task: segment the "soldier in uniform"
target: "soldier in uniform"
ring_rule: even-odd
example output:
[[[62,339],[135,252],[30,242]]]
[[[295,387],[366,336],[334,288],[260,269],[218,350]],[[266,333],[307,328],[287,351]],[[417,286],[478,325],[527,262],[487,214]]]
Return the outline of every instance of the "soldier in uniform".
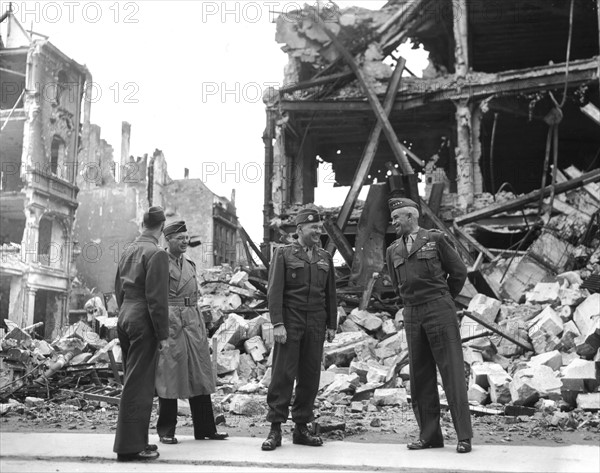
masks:
[[[269,271],[268,302],[269,310],[274,329],[274,349],[271,381],[267,397],[268,409],[267,420],[272,424],[267,438],[262,445],[262,450],[272,450],[281,445],[281,422],[287,422],[294,383],[296,379],[295,397],[291,409],[294,423],[293,443],[312,446],[322,446],[322,439],[309,431],[307,424],[314,420],[313,407],[319,385],[324,340],[332,341],[337,327],[337,307],[333,261],[330,254],[318,246],[323,228],[319,214],[315,209],[302,209],[296,217],[297,237],[293,244],[275,250]]]
[[[440,426],[440,405],[437,386],[436,364],[440,372],[458,439],[457,449],[459,453],[471,452],[472,430],[465,378],[462,347],[454,299],[462,289],[467,275],[466,267],[446,235],[438,230],[425,230],[418,227],[419,210],[415,201],[403,198],[392,198],[389,203],[393,224],[399,237],[387,250],[386,261],[394,289],[404,302],[404,320],[409,352],[410,380],[412,405],[420,430],[420,440],[407,444],[409,450],[444,447],[444,441]]]
[[[159,417],[157,423],[157,430],[161,444],[178,444],[175,432],[177,421],[177,399],[188,399],[192,416],[195,440],[203,439],[222,440],[228,437],[228,433],[219,433],[216,429],[210,394],[215,392],[215,381],[212,368],[205,325],[198,308],[198,287],[195,263],[186,257],[189,240],[185,221],[177,221],[166,226],[163,231],[168,244],[169,266],[168,270],[169,280],[169,337],[163,350],[160,351],[156,378],[156,391],[159,397]]]
[[[124,383],[120,403],[114,450],[117,454],[117,461],[152,460],[159,457],[156,445],[148,445],[148,431],[154,396],[156,364],[159,350],[168,336],[168,302],[169,266],[167,253],[158,246],[158,240],[164,226],[165,218],[163,209],[159,207],[152,207],[144,214],[142,234],[131,244],[127,247],[119,262],[115,282],[115,294],[119,310],[117,329],[122,352],[124,375]]]

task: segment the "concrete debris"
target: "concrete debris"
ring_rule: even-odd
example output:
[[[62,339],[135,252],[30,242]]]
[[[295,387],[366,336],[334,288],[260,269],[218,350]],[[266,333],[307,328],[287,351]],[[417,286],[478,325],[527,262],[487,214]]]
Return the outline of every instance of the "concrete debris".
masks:
[[[470,301],[467,311],[475,315],[489,323],[494,323],[502,305],[500,301],[490,297],[478,293]]]
[[[596,411],[600,410],[600,392],[595,393],[579,394],[577,397],[577,407],[584,410]]]
[[[372,403],[377,406],[405,405],[407,402],[407,394],[405,389],[401,388],[393,388],[385,389],[376,389],[373,394]]]

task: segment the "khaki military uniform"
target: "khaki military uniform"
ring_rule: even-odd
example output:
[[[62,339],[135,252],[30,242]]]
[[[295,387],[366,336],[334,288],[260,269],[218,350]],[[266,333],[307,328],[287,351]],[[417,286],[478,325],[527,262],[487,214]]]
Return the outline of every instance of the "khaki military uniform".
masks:
[[[445,234],[436,230],[419,229],[410,251],[406,248],[403,238],[399,238],[387,249],[386,261],[394,288],[404,303],[404,320],[409,352],[411,399],[414,412],[420,428],[420,440],[434,444],[444,444],[440,425],[440,404],[437,386],[436,364],[439,369],[456,431],[459,440],[473,438],[465,377],[462,347],[454,299],[462,289],[467,276],[466,267]]]
[[[337,329],[337,307],[333,261],[331,255],[321,248],[313,248],[311,258],[297,241],[275,251],[269,271],[268,304],[273,325],[283,324],[287,332],[287,340],[285,344],[275,343],[272,370],[272,380],[268,390],[267,401],[269,409],[266,419],[270,422],[287,422],[294,383],[296,379],[296,391],[294,401],[291,407],[293,421],[297,423],[308,423],[314,419],[313,406],[319,385],[323,347],[327,328]]]
[[[117,454],[134,454],[143,451],[148,443],[148,431],[153,402],[155,383],[155,375],[158,353],[158,342],[168,338],[168,290],[169,266],[167,253],[158,246],[158,240],[144,232],[126,250],[119,262],[115,282],[115,294],[119,310],[117,329],[122,352],[124,375],[124,384],[120,402],[114,450]]]

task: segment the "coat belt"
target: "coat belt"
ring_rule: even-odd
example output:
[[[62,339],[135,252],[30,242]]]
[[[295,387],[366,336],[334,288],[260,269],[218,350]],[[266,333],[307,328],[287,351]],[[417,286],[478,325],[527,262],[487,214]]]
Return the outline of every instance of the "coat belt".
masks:
[[[178,306],[193,307],[197,305],[198,299],[194,297],[181,297],[177,298],[169,298],[168,303],[168,305],[173,306]]]

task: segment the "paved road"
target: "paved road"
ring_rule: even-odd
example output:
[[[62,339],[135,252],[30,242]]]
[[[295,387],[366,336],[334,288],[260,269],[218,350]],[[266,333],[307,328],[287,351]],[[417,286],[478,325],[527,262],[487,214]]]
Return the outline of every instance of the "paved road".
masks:
[[[473,452],[463,455],[456,453],[454,445],[449,445],[445,448],[423,451],[409,451],[401,444],[373,444],[332,441],[319,448],[293,445],[289,438],[285,438],[282,446],[273,452],[261,452],[260,447],[262,439],[242,437],[234,437],[224,441],[195,441],[192,437],[178,436],[180,443],[174,446],[159,445],[160,458],[154,462],[140,463],[117,463],[112,452],[113,435],[103,434],[51,433],[2,433],[0,435],[0,469],[1,473],[16,472],[55,472],[88,471],[119,472],[127,471],[162,472],[176,471],[187,472],[276,472],[287,471],[308,473],[320,471],[349,473],[353,472],[386,471],[501,472],[600,472],[600,447],[579,445],[548,447],[537,447],[494,445],[475,445]]]

